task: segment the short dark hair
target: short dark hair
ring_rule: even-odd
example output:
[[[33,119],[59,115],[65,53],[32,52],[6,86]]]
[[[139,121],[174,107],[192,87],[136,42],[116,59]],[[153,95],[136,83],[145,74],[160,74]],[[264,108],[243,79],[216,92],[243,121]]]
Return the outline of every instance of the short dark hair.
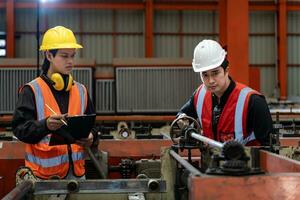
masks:
[[[224,70],[228,67],[229,63],[230,62],[226,59],[228,58],[225,58],[221,65],[221,66]]]
[[[50,63],[46,56],[45,54],[45,56],[44,61],[42,67],[43,74],[47,74],[48,70],[50,66]],[[49,50],[50,53],[55,57],[57,53],[58,49],[52,49],[54,50]],[[44,53],[46,54],[46,52]]]

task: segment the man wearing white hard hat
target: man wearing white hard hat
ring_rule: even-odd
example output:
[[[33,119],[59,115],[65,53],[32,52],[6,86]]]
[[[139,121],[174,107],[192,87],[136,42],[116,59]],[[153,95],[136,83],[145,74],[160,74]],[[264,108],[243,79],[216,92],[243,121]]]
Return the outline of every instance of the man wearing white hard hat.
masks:
[[[223,49],[219,43],[213,40],[203,40],[194,48],[193,70],[200,73],[200,76],[203,83],[196,90],[190,98],[180,110],[177,116],[182,116],[186,115],[198,119],[203,131],[203,135],[210,138],[221,142],[225,142],[231,140],[235,140],[244,145],[250,146],[269,145],[269,135],[272,131],[272,119],[265,98],[258,92],[240,83],[234,81],[229,75],[229,63],[226,57],[227,52]]]

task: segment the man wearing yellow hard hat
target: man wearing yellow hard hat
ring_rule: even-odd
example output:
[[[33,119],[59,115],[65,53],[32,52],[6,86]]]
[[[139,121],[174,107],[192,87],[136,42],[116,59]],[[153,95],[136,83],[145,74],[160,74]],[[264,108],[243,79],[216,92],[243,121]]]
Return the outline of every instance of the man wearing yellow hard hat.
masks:
[[[85,86],[73,80],[71,73],[74,66],[74,59],[77,49],[83,48],[77,41],[72,31],[62,26],[57,26],[45,32],[40,49],[44,54],[45,58],[42,68],[42,74],[21,88],[13,117],[12,125],[15,136],[26,144],[25,157],[25,166],[31,169],[36,177],[43,179],[49,179],[55,177],[63,179],[85,178],[84,157],[84,147],[96,145],[97,141],[97,132],[93,129],[87,138],[78,140],[73,144],[67,144],[51,146],[49,144],[52,135],[67,123],[64,120],[65,115],[73,115],[94,114],[95,110]]]

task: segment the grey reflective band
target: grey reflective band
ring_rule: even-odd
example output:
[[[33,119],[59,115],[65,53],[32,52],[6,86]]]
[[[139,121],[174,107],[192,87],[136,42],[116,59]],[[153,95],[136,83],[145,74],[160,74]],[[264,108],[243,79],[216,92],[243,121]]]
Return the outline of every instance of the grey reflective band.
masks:
[[[251,134],[251,135],[244,139],[243,130],[243,117],[245,102],[248,94],[252,91],[254,91],[250,88],[248,87],[244,87],[240,92],[236,106],[235,113],[235,122],[234,126],[235,136],[235,140],[241,143],[241,144],[245,144],[250,141],[255,139],[254,133]],[[246,140],[248,141],[243,141]]]
[[[81,114],[84,114],[85,110],[85,101],[86,103],[85,98],[86,98],[85,93],[85,89],[83,85],[75,81],[75,83],[79,91],[80,98],[81,104]]]
[[[36,78],[35,80],[31,81],[29,84],[33,87],[35,92],[34,92],[36,103],[37,112],[37,116],[38,120],[41,120],[45,118],[44,111],[44,97],[43,97],[41,89],[37,82]]]
[[[60,165],[69,162],[69,159],[68,154],[63,155],[54,157],[52,158],[43,159],[28,153],[25,154],[25,159],[30,162],[40,166],[44,168],[59,166]],[[82,152],[74,152],[76,153],[72,153],[72,157],[73,161],[82,160],[85,158],[84,153]]]
[[[87,155],[83,152],[74,152],[76,153],[72,153],[72,159],[73,161],[84,160],[86,156]]]
[[[251,141],[256,139],[255,135],[253,131],[248,137],[244,138],[243,131],[243,115],[245,103],[248,94],[253,91],[251,88],[247,87],[245,88],[244,88],[240,91],[235,110],[234,123],[235,140],[241,143],[242,144],[246,144]],[[204,85],[203,85],[200,90],[198,97],[197,106],[197,114],[200,122],[201,128],[202,126],[202,113],[205,95],[206,93],[206,89]]]
[[[37,114],[38,120],[41,120],[45,118],[44,107],[44,98],[42,94],[42,91],[36,79],[29,83],[34,89],[35,99],[37,111]],[[49,144],[50,138],[50,136],[46,136],[38,143],[44,143]]]
[[[202,124],[202,112],[204,100],[206,92],[206,89],[204,85],[202,85],[202,86],[199,93],[197,103],[197,113],[201,127],[203,127]]]
[[[69,161],[68,154],[51,158],[45,159],[40,158],[31,154],[27,153],[25,156],[25,159],[30,162],[40,166],[44,168],[52,167],[60,165]]]

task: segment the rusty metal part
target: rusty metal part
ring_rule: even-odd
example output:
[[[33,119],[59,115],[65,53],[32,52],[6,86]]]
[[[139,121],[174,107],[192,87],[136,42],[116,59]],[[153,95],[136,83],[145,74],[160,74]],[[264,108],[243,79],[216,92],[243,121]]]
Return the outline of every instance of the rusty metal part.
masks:
[[[300,137],[279,137],[279,140],[280,146],[292,146],[296,147],[300,146]]]
[[[232,141],[225,142],[222,149],[222,152],[225,158],[225,160],[239,160],[243,159],[244,156],[245,158],[245,151],[243,145],[236,141],[232,140]]]
[[[262,199],[284,200],[293,199],[300,199],[300,185],[299,183],[300,177],[299,173],[292,173],[290,174],[284,174],[256,176],[232,177],[218,176],[220,177],[190,177],[189,182],[189,199],[196,200],[204,200],[208,199],[223,200],[231,199],[232,200],[249,199],[253,200]],[[201,189],[198,188],[201,186]]]
[[[260,150],[260,166],[262,169],[263,170],[270,173],[283,173],[300,172],[300,162],[280,155],[263,150]]]
[[[134,169],[134,165],[135,165],[133,160],[131,159],[122,159],[119,165],[120,172],[122,176],[122,178],[130,178],[132,176]]]
[[[170,127],[170,136],[174,144],[176,144],[179,142],[175,139],[183,135],[182,131],[187,127],[189,126],[190,127],[195,128],[195,129],[199,134],[201,130],[199,123],[193,118],[185,115],[181,117],[179,117],[173,121]],[[184,121],[184,127],[180,127],[180,125],[178,124],[180,121]]]

